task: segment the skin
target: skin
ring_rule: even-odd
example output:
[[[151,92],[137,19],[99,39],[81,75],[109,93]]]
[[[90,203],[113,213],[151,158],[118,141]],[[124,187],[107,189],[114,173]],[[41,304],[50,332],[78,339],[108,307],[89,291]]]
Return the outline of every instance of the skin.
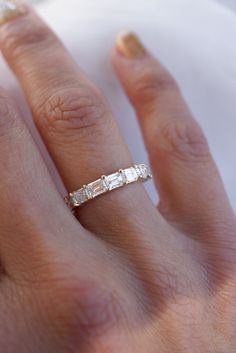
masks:
[[[112,58],[116,72],[137,113],[151,161],[155,181],[161,200],[157,208],[151,203],[142,185],[136,184],[102,196],[78,210],[75,218],[69,211],[49,174],[42,158],[15,105],[2,89],[0,92],[0,248],[1,270],[0,295],[0,351],[6,353],[96,353],[234,353],[236,344],[236,229],[235,218],[203,133],[189,111],[174,80],[158,61],[145,50],[139,57],[129,58],[121,53],[121,43],[114,46]],[[27,8],[26,14],[0,26],[0,45],[3,55],[22,85],[35,122],[68,190],[72,191],[102,175],[133,164],[108,105],[100,93],[75,64],[59,40],[31,9]]]

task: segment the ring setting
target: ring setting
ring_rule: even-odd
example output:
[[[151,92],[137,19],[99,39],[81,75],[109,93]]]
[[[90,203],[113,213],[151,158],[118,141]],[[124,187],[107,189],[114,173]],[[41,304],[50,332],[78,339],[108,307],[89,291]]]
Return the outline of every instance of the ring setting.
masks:
[[[144,164],[139,164],[126,169],[121,169],[116,172],[106,176],[104,175],[99,179],[88,184],[84,186],[78,190],[71,193],[65,197],[65,201],[71,210],[73,210],[78,207],[91,200],[101,195],[114,190],[135,182],[144,182],[152,178],[152,175],[148,166]]]

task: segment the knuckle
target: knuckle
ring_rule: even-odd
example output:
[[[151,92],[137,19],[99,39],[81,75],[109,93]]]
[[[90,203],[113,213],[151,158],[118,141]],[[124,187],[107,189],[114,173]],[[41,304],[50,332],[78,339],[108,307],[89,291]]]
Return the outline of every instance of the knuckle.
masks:
[[[158,145],[156,142],[156,137],[154,143],[157,144],[158,153],[167,156],[173,157],[182,161],[187,162],[207,162],[211,160],[211,156],[209,148],[208,143],[201,129],[195,121],[178,121],[160,124],[158,131]]]
[[[114,329],[119,321],[119,308],[114,293],[108,289],[93,281],[82,281],[77,278],[68,279],[53,284],[49,294],[46,294],[46,308],[44,308],[50,320],[51,326],[66,348],[70,347],[70,352],[86,352],[89,347],[91,350],[95,346],[102,345],[110,331]]]
[[[106,113],[107,107],[101,95],[97,92],[88,87],[79,87],[77,88],[63,88],[52,95],[39,107],[35,113],[37,122],[42,127],[46,125],[48,131],[70,135],[74,133],[74,130],[86,130],[99,124]]]
[[[143,104],[147,103],[151,103],[158,98],[159,94],[175,90],[179,90],[177,84],[173,77],[167,72],[163,70],[157,73],[151,68],[146,68],[140,72],[138,81],[136,83],[134,89],[134,98],[137,103]]]
[[[36,19],[32,20],[29,14],[25,16],[21,17],[16,21],[14,21],[5,26],[1,34],[1,44],[5,53],[10,55],[13,60],[21,59],[22,54],[24,57],[26,53],[35,49],[36,47],[38,52],[41,47],[45,47],[46,43],[50,44],[53,38],[46,26]]]

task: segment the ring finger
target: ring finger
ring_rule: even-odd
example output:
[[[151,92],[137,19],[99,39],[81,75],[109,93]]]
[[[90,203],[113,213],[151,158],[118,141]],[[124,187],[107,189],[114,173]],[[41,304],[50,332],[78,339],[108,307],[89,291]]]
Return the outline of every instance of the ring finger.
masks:
[[[87,79],[71,58],[56,36],[29,7],[24,6],[20,16],[2,26],[0,33],[0,43],[3,54],[20,81],[24,89],[33,114],[34,119],[69,191],[73,191],[105,174],[109,174],[118,169],[128,167],[133,163],[126,146],[123,141],[107,104],[101,95],[91,82]],[[132,208],[138,212],[139,205],[145,203],[145,211],[156,216],[156,210],[147,197],[142,187],[136,184],[117,193],[113,193],[90,204],[80,210],[79,216],[82,223],[91,230],[98,232],[108,230],[115,225],[126,222],[125,210]]]

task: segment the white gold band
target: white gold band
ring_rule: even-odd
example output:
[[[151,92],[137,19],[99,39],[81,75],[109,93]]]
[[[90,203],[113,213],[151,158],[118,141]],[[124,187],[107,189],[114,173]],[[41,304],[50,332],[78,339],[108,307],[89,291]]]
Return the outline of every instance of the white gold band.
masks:
[[[140,181],[144,182],[152,178],[150,170],[145,164],[139,164],[131,167],[114,173],[107,176],[103,176],[99,179],[95,181],[84,186],[80,189],[69,194],[65,199],[66,203],[70,208],[72,210],[77,207],[78,207],[92,199],[93,199],[103,194],[132,183]]]

